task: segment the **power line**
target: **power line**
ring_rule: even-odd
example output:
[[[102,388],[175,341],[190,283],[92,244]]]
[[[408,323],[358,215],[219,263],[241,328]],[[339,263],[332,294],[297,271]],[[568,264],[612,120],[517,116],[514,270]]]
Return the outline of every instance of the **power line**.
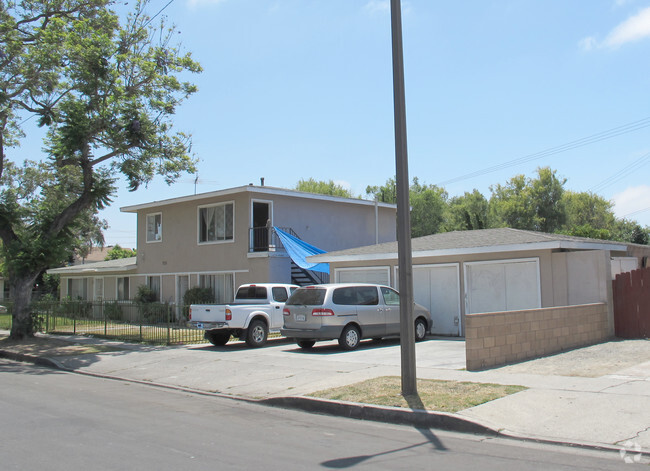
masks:
[[[588,191],[596,193],[601,191],[605,188],[612,185],[625,177],[631,173],[637,170],[647,163],[650,159],[650,151],[638,159],[611,176],[594,186],[588,189]]]
[[[647,208],[640,209],[626,214],[621,217],[622,218],[626,218],[626,217],[634,215],[638,213],[644,212],[650,210],[650,207],[645,207]]]
[[[171,0],[154,15],[143,25],[143,29],[145,27],[166,9],[170,4],[174,2],[174,0]]]
[[[443,186],[476,177],[545,157],[564,152],[612,138],[642,129],[650,126],[650,116],[640,120],[623,125],[557,146],[549,148],[539,152],[531,154],[499,164],[469,173],[444,181],[437,183],[436,186]]]

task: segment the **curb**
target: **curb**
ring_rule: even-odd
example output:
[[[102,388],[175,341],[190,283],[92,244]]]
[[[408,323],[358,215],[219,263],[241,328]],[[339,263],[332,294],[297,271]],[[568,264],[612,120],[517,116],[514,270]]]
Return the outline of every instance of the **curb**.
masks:
[[[419,428],[431,428],[457,432],[495,436],[500,435],[498,431],[468,419],[449,413],[420,410],[412,410],[394,407],[369,405],[365,404],[297,396],[293,397],[278,397],[259,400],[258,403],[274,407],[289,408],[308,412],[325,414],[356,419],[390,423],[413,426]]]

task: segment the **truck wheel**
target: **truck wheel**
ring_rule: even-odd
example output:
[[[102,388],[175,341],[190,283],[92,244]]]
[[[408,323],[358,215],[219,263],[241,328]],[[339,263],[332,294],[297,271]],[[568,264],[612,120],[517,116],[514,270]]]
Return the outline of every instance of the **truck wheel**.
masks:
[[[298,346],[303,349],[310,349],[314,346],[315,342],[316,341],[310,340],[300,340],[298,341],[297,342]]]
[[[266,323],[260,320],[253,320],[250,324],[247,330],[246,337],[246,343],[251,347],[255,348],[264,346],[266,344],[268,335],[268,329]]]
[[[209,333],[207,334],[206,335],[206,339],[211,342],[214,346],[222,346],[226,344],[229,340],[231,335],[229,334],[231,333]]]
[[[421,318],[417,318],[415,322],[415,342],[419,342],[425,339],[427,331],[427,324],[425,320]]]
[[[340,346],[345,350],[353,350],[357,348],[360,342],[360,331],[356,326],[352,325],[347,325],[344,329],[338,341]]]

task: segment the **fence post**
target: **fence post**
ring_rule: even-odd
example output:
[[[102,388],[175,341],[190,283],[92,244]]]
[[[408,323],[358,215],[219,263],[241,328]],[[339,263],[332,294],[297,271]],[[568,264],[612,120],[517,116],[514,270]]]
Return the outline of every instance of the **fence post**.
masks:
[[[171,339],[171,327],[170,323],[171,313],[171,305],[167,304],[166,312],[167,314],[167,345],[171,345],[170,337]]]

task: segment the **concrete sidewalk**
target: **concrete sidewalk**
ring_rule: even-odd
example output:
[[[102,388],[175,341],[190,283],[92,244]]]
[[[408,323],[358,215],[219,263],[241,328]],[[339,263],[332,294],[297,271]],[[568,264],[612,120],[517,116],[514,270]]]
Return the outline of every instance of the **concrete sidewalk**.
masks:
[[[400,375],[400,354],[398,341],[362,344],[361,349],[351,352],[341,352],[335,343],[323,343],[311,351],[304,351],[284,339],[272,340],[262,349],[250,349],[238,341],[220,348],[207,345],[160,347],[126,343],[76,336],[39,336],[36,342],[19,345],[0,345],[0,356],[16,360],[37,362],[69,371],[260,401],[270,404],[369,419],[390,421],[479,433],[494,433],[528,439],[618,450],[629,459],[650,463],[650,340],[615,341],[520,364],[478,372],[464,371],[464,341],[456,339],[433,339],[417,344],[417,373],[419,378],[523,385],[527,390],[453,414],[425,412],[307,399],[304,395],[320,390],[354,383],[375,377]],[[0,339],[9,334],[0,330]]]

